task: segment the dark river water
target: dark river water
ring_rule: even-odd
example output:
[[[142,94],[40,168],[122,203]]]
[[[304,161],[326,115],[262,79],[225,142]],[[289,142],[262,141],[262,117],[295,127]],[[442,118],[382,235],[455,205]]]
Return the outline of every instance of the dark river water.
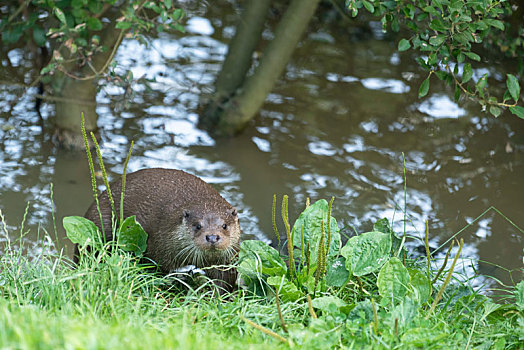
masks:
[[[370,231],[375,220],[385,217],[391,220],[396,231],[420,238],[424,237],[426,220],[429,226],[430,244],[436,249],[455,234],[466,241],[461,268],[471,276],[474,272],[494,276],[507,284],[521,278],[518,269],[522,267],[524,217],[524,122],[506,112],[498,120],[483,113],[478,105],[469,101],[454,102],[451,90],[433,79],[428,97],[417,99],[418,88],[425,76],[415,63],[413,53],[396,53],[396,40],[385,37],[377,24],[372,23],[370,33],[360,35],[347,24],[327,24],[315,19],[258,116],[237,138],[215,140],[195,127],[203,102],[213,91],[213,83],[227,49],[237,18],[230,3],[218,2],[212,6],[199,5],[188,10],[187,34],[163,34],[150,39],[147,47],[135,41],[125,41],[119,50],[117,60],[122,70],[130,69],[134,76],[154,79],[149,88],[137,83],[128,109],[121,109],[123,90],[114,86],[103,87],[98,96],[103,158],[113,179],[120,173],[131,139],[136,142],[129,166],[130,172],[145,167],[179,168],[199,176],[215,186],[239,210],[245,237],[273,240],[271,208],[273,194],[290,196],[290,218],[297,218],[308,197],[314,200],[335,196],[334,214],[344,235]],[[54,238],[53,209],[56,217],[58,247],[65,247],[72,253],[61,227],[62,217],[69,215],[83,215],[92,200],[88,166],[84,153],[73,154],[55,147],[51,141],[53,106],[44,103],[45,130],[39,127],[31,96],[22,89],[4,81],[30,81],[31,63],[18,48],[2,58],[0,94],[0,207],[12,237],[18,237],[26,207],[28,212],[23,230],[31,242],[38,241],[46,231]],[[497,60],[474,72],[477,77],[486,73],[500,81],[511,66]],[[269,27],[263,37],[272,38]],[[421,242],[414,240],[410,247],[415,248]]]

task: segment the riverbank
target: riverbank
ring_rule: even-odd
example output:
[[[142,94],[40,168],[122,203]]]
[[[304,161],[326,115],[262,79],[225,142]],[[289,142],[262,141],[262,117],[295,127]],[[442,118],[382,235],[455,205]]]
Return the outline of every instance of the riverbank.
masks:
[[[342,347],[375,348],[455,348],[520,349],[524,343],[524,283],[497,293],[504,296],[498,303],[467,284],[451,283],[442,290],[449,269],[443,270],[427,295],[423,297],[424,284],[438,272],[408,258],[403,263],[409,273],[409,290],[401,297],[384,297],[383,289],[389,285],[381,275],[386,266],[396,276],[404,271],[399,259],[392,257],[379,271],[348,279],[339,286],[330,271],[316,286],[313,293],[307,292],[311,287],[303,284],[297,295],[288,283],[280,283],[279,304],[269,288],[264,289],[265,295],[256,296],[246,290],[227,295],[218,296],[205,286],[176,289],[163,277],[145,272],[136,259],[125,253],[91,257],[74,269],[69,259],[51,251],[43,244],[39,255],[30,259],[23,254],[23,243],[6,240],[0,263],[0,348],[54,349],[65,348],[159,349],[172,348],[194,349],[211,348],[238,349],[253,348],[337,348]],[[273,253],[257,243],[244,244],[239,266],[250,287],[249,276],[258,275],[263,284],[275,284],[270,275],[277,276],[278,257],[270,258]],[[251,256],[258,250],[262,270],[250,270]],[[280,281],[295,282],[287,270]],[[398,285],[392,284],[392,293],[403,294]],[[6,226],[2,226],[4,239],[8,234]],[[311,304],[307,299],[313,297]]]

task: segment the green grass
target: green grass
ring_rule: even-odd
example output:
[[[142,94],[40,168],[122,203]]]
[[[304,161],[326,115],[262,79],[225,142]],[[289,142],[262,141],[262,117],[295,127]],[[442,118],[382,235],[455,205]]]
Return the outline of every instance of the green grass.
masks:
[[[229,301],[202,291],[178,295],[165,289],[163,280],[151,274],[144,273],[134,260],[125,255],[113,255],[106,261],[89,260],[77,269],[71,269],[67,260],[54,256],[44,256],[31,260],[11,248],[1,257],[0,264],[0,348],[110,348],[114,349],[155,348],[161,349],[170,348],[196,349],[211,348],[244,349],[252,344],[259,348],[275,348],[277,342],[245,324],[238,315],[255,318],[257,313],[266,316],[276,313],[273,306],[266,303],[259,303],[260,299],[248,299],[239,295]]]
[[[22,254],[21,243],[6,243],[0,258],[0,348],[45,349],[69,348],[74,349],[164,349],[168,348],[187,349],[276,349],[289,347],[315,349],[339,348],[410,349],[418,347],[432,349],[522,349],[524,345],[524,295],[520,295],[515,302],[514,293],[524,293],[524,287],[506,291],[506,304],[497,304],[466,285],[451,283],[445,290],[434,311],[430,313],[430,307],[437,294],[436,289],[428,302],[420,303],[410,296],[393,304],[380,298],[376,288],[376,273],[362,277],[359,283],[349,283],[341,287],[325,287],[314,295],[314,314],[310,309],[305,297],[292,301],[281,300],[282,325],[274,295],[255,296],[246,291],[224,296],[213,295],[209,289],[203,288],[173,291],[165,279],[147,272],[128,254],[121,253],[92,255],[83,260],[76,269],[68,259],[43,249],[39,256],[30,258]],[[328,302],[335,295],[347,305],[341,306]],[[407,261],[407,266],[416,267],[415,263]],[[421,263],[421,271],[426,272],[426,267]],[[275,332],[280,338],[268,332]]]

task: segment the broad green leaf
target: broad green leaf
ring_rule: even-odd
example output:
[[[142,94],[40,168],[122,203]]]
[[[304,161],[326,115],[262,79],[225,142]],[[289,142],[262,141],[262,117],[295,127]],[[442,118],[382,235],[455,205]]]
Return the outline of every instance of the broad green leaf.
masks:
[[[432,289],[431,282],[426,275],[421,270],[415,269],[409,269],[410,281],[418,300],[420,304],[424,304],[429,301],[432,293]]]
[[[347,280],[349,276],[349,272],[346,268],[345,263],[345,257],[337,257],[332,263],[327,265],[327,271],[325,281],[328,286],[340,287],[344,285]]]
[[[382,267],[378,275],[377,284],[380,295],[389,302],[391,302],[395,304],[402,300],[406,294],[410,291],[410,276],[407,270],[399,259],[395,257],[393,257]]]
[[[333,304],[338,308],[344,307],[348,305],[346,302],[339,298],[335,296],[325,296],[323,297],[319,297],[312,300],[312,306],[317,309],[321,310],[328,313],[330,305]]]
[[[55,15],[60,21],[61,22],[66,25],[67,23],[66,17],[65,16],[63,12],[60,8],[56,7],[54,9]]]
[[[476,85],[476,90],[479,94],[482,99],[484,96],[484,89],[486,85],[487,81],[487,74],[484,74],[479,80]]]
[[[323,220],[325,237],[324,238],[326,250],[328,243],[328,233],[327,222],[329,207],[327,200],[322,199],[317,201],[304,210],[295,222],[293,228],[294,233],[293,240],[293,245],[300,250],[302,249],[302,228],[304,235],[304,240],[303,245],[305,250],[308,244],[310,245],[310,258],[312,263],[316,263],[320,238],[322,233],[321,224]],[[341,244],[341,239],[336,219],[331,217],[330,221],[331,241],[328,254],[328,261],[339,255]]]
[[[429,41],[430,45],[435,46],[439,46],[446,40],[446,36],[442,34],[438,34],[440,35],[430,37]]]
[[[415,12],[415,7],[411,4],[410,3],[406,3],[404,8],[403,11],[405,15],[406,18],[413,19],[416,11]]]
[[[399,32],[400,28],[400,23],[397,17],[394,17],[391,23],[391,29],[395,32]]]
[[[494,117],[498,117],[501,114],[502,110],[498,106],[492,105],[491,105],[489,109],[489,111]]]
[[[148,234],[144,230],[140,224],[136,220],[136,216],[132,216],[125,219],[120,226],[118,232],[117,231],[118,242],[121,246],[121,248],[125,251],[133,252],[136,256],[142,256],[145,251],[146,251]]]
[[[423,10],[428,13],[434,16],[439,17],[441,14],[432,6],[426,6]]]
[[[379,270],[389,257],[392,243],[390,234],[374,231],[351,237],[341,251],[341,255],[346,258],[346,268],[355,276],[362,276]]]
[[[516,305],[518,309],[522,312],[524,311],[524,280],[522,281],[521,281],[515,286],[515,290],[514,292],[516,300]]]
[[[432,5],[433,5],[439,8],[442,14],[444,12],[442,4],[443,1],[441,0],[434,0],[432,1]]]
[[[486,19],[485,22],[494,27],[502,31],[506,30],[505,29],[504,23],[502,21],[494,19]]]
[[[364,300],[365,301],[358,302],[348,315],[348,319],[352,320],[356,320],[358,319],[363,321],[362,324],[368,324],[373,321],[373,306],[369,298]]]
[[[433,53],[429,55],[428,60],[428,64],[432,66],[433,66],[437,63],[438,57],[436,52],[433,52]]]
[[[429,82],[430,76],[428,76],[422,83],[419,89],[418,96],[420,98],[426,96],[429,90]]]
[[[450,29],[450,26],[446,23],[439,19],[434,19],[430,24],[430,28],[433,30],[440,32],[445,33]]]
[[[100,20],[98,18],[94,17],[91,17],[87,19],[87,26],[90,30],[97,31],[101,30],[102,28],[102,24]]]
[[[459,85],[457,83],[455,87],[454,97],[454,101],[457,102],[459,101],[462,91]]]
[[[281,276],[286,274],[287,270],[287,266],[280,256],[278,251],[261,241],[257,240],[247,240],[242,242],[239,254],[239,271],[250,276],[255,276],[260,273],[271,276]]]
[[[184,16],[184,11],[181,9],[177,9],[173,12],[172,17],[172,19],[176,21],[180,19]]]
[[[366,0],[362,0],[362,2],[364,6],[370,13],[374,13],[375,9],[373,5],[373,4]]]
[[[69,216],[63,218],[63,226],[66,232],[67,237],[75,244],[84,245],[88,240],[91,242],[100,242],[100,234],[98,229],[96,225],[91,221],[83,217],[77,216]]]
[[[506,83],[508,89],[512,97],[515,101],[518,101],[520,93],[520,86],[517,79],[514,75],[510,74],[507,74],[507,78]]]
[[[505,102],[511,99],[512,99],[511,95],[509,91],[510,90],[506,90],[503,96],[503,102]]]
[[[481,59],[481,57],[477,54],[470,51],[464,51],[463,54],[469,58],[476,61],[480,61]]]
[[[284,276],[271,276],[267,278],[267,283],[272,286],[279,290],[279,295],[283,301],[289,302],[293,302],[297,300],[302,297],[303,297],[303,293],[297,289],[296,285],[291,282]]]
[[[472,69],[471,64],[467,63],[465,64],[464,65],[462,79],[462,83],[467,83],[472,77],[473,73]]]
[[[411,46],[411,44],[409,40],[405,39],[401,39],[399,42],[398,47],[398,51],[404,51],[408,50]]]
[[[510,112],[517,116],[518,117],[522,119],[524,119],[524,107],[518,106],[512,106],[514,107],[509,107]]]
[[[419,23],[420,22],[427,19],[429,16],[429,14],[425,12],[423,12],[418,14],[417,15],[416,19]]]

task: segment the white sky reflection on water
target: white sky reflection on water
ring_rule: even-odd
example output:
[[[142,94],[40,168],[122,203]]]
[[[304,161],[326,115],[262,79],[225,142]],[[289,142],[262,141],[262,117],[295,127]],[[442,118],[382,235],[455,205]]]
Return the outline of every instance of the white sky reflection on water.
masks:
[[[313,141],[308,144],[308,148],[311,153],[318,155],[327,156],[331,156],[336,155],[337,151],[329,142],[325,141]]]
[[[188,19],[185,25],[185,28],[187,32],[195,34],[206,35],[211,35],[214,33],[214,29],[209,20],[205,18],[199,17],[193,17],[189,19]]]
[[[436,118],[457,118],[465,115],[466,111],[450,99],[450,97],[442,94],[433,94],[432,96],[425,100],[418,106],[418,110],[421,112],[429,115]]]
[[[257,137],[254,136],[253,138],[252,136],[252,140],[256,145],[260,151],[265,152],[271,152],[271,147],[270,142],[261,138]]]
[[[400,94],[408,92],[410,89],[410,87],[399,80],[392,79],[372,78],[361,79],[361,81],[364,87],[371,90],[380,90],[392,93]]]

